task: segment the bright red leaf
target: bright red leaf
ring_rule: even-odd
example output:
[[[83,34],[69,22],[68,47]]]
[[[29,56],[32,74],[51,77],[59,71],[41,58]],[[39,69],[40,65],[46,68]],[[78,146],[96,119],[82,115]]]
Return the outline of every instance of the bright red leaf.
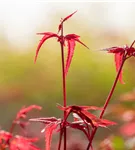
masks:
[[[62,20],[58,28],[58,34],[62,28],[62,24],[67,20],[74,15],[77,11],[74,12],[63,19]]]
[[[61,35],[56,34],[51,32],[42,32],[44,33],[39,33],[37,34],[44,35],[42,39],[41,39],[39,44],[38,45],[36,52],[35,61],[33,62],[36,62],[39,51],[44,42],[48,39],[54,37],[56,37],[58,42],[63,46],[65,46],[65,42],[67,42],[68,49],[66,61],[66,66],[64,67],[65,75],[66,75],[70,66],[74,52],[75,47],[76,43],[74,42],[77,42],[81,44],[87,48],[89,49],[84,43],[79,40],[80,36],[79,36],[75,34],[69,34],[65,36],[64,36],[62,32]],[[58,28],[59,32],[62,28],[63,23],[75,14],[78,11],[75,11],[75,12],[69,15],[62,20],[59,26],[59,30]]]
[[[37,57],[40,49],[44,42],[48,39],[54,37],[59,38],[59,36],[57,34],[49,32],[46,32],[42,33],[37,33],[43,35],[44,35],[39,44],[36,51],[36,54],[34,62],[36,63]]]
[[[44,118],[34,118],[29,120],[31,121],[44,123],[45,124],[45,128],[41,131],[42,133],[45,132],[45,136],[46,146],[46,150],[50,150],[51,143],[53,131],[56,129],[57,129],[58,125],[59,125],[63,122],[62,121],[61,119],[58,119],[54,117],[48,117]]]
[[[118,72],[122,63],[124,54],[122,53],[115,53],[115,61],[116,71]],[[119,76],[119,80],[123,85],[124,83],[124,82],[122,78],[122,69]]]
[[[66,76],[68,71],[68,70],[70,66],[74,52],[75,45],[75,41],[73,40],[69,40],[67,41],[68,45],[68,50],[66,62],[65,73]]]
[[[116,72],[118,72],[122,63],[125,52],[125,49],[123,48],[127,48],[125,46],[123,47],[112,47],[104,49],[102,49],[108,51],[108,53],[114,53],[114,59],[116,68]],[[124,84],[122,77],[122,69],[119,76],[119,79],[120,83]]]
[[[34,145],[33,146],[33,142],[35,142],[39,139],[35,138],[27,138],[20,136],[16,136],[11,140],[10,145],[10,150],[41,150],[38,148]]]
[[[12,138],[12,134],[3,130],[0,130],[0,140],[5,140],[6,141],[11,138]]]
[[[41,106],[35,105],[31,105],[28,107],[24,107],[17,113],[16,120],[20,119],[21,118],[26,118],[26,114],[32,110],[32,109],[36,109],[41,110],[43,108]]]
[[[55,123],[52,123],[47,126],[46,125],[45,132],[45,136],[46,146],[46,150],[50,150],[51,143],[53,131],[57,128],[58,124],[54,122]]]
[[[66,61],[65,74],[66,76],[68,72],[68,68],[69,69],[71,63],[74,52],[75,46],[76,43],[74,42],[78,42],[84,46],[89,49],[86,45],[79,40],[80,36],[79,36],[75,34],[69,34],[65,36],[65,40],[67,41],[68,49],[67,57]]]
[[[135,48],[133,46],[135,42],[135,40],[134,40],[131,45],[130,47],[126,45],[122,46],[117,46],[103,49],[101,49],[109,52],[107,53],[114,53],[115,57],[116,72],[117,71],[118,73],[118,69],[119,71],[121,64],[122,66],[122,62],[124,62],[124,61],[132,56],[135,56]],[[122,69],[119,76],[119,80],[123,85],[124,83],[122,77]]]

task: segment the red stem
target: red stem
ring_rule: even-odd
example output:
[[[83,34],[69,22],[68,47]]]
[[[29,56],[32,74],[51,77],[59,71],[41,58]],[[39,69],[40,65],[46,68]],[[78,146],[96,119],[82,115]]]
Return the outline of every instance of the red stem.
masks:
[[[61,148],[61,144],[63,132],[63,128],[60,132],[59,142],[58,146],[58,150],[62,149]],[[62,127],[61,125],[60,128]]]
[[[100,115],[100,120],[102,118],[108,105],[113,94],[119,78],[119,76],[123,67],[124,63],[126,59],[127,53],[124,57],[123,55],[123,60],[118,72],[114,82],[110,91],[106,100],[102,111]],[[89,150],[90,147],[92,143],[92,141],[94,137],[97,130],[97,127],[95,127],[92,133],[90,142],[89,143],[87,147],[87,150]]]
[[[65,71],[65,67],[64,63],[65,65],[64,60],[64,46],[63,31],[63,25],[62,23],[61,34],[61,40],[60,38],[61,42],[60,40],[61,47],[61,51],[62,65],[62,72],[63,86],[63,106],[66,107],[66,84]],[[64,150],[66,150],[66,127],[64,127]],[[66,111],[64,111],[64,121],[66,117]]]

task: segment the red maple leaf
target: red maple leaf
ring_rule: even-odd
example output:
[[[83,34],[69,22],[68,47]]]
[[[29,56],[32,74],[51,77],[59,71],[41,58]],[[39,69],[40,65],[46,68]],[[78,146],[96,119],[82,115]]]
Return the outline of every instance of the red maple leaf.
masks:
[[[99,110],[103,109],[95,106],[77,106],[73,105],[75,106],[70,106],[64,107],[59,105],[58,108],[64,111],[66,111],[67,115],[66,113],[67,117],[66,115],[66,120],[67,118],[68,117],[70,113],[75,113],[81,118],[84,123],[90,125],[94,128],[95,127],[100,127],[98,126],[102,127],[106,127],[110,125],[114,125],[117,124],[113,122],[108,120],[102,119],[97,118],[96,116],[89,112],[87,111],[90,110]]]
[[[76,43],[74,42],[78,42],[84,46],[89,49],[86,45],[79,40],[80,36],[79,36],[75,34],[69,34],[65,36],[65,40],[67,41],[68,48],[68,52],[66,62],[65,71],[65,75],[67,75],[68,70],[70,66],[74,52],[75,47]]]
[[[12,134],[3,130],[0,130],[0,142],[2,140],[6,141],[11,138],[12,138]]]
[[[45,124],[45,128],[41,131],[42,133],[45,132],[46,150],[50,150],[52,137],[53,132],[57,129],[58,125],[60,125],[62,123],[61,119],[58,119],[54,117],[49,117],[45,118],[37,118],[29,119],[31,120],[29,121],[40,122]]]
[[[35,138],[27,138],[20,136],[16,136],[11,140],[10,145],[10,150],[19,150],[17,149],[22,150],[41,150],[39,148],[34,145],[33,146],[33,142],[35,142],[39,139]]]
[[[114,53],[116,70],[118,72],[123,62],[127,59],[133,56],[135,56],[135,48],[131,46],[133,46],[135,42],[135,41],[133,41],[130,47],[126,45],[124,46],[119,47],[121,46],[119,46],[102,49],[108,51],[108,53]],[[124,82],[122,78],[122,69],[119,76],[119,80],[123,85],[124,83]]]
[[[122,53],[116,53],[115,56],[115,61],[116,71],[118,72],[122,63],[124,54]],[[122,69],[119,76],[119,80],[123,85],[124,83],[124,82],[122,78]]]
[[[12,134],[3,130],[0,130],[0,149],[3,150],[5,150],[8,146],[9,148],[9,142],[8,141],[12,138]]]
[[[59,25],[58,30],[58,34],[62,28],[62,24],[67,20],[74,15],[77,11],[74,12],[63,19],[62,20],[60,24]]]
[[[76,42],[80,43],[81,44],[87,48],[89,49],[84,43],[79,40],[80,36],[79,36],[75,34],[70,34],[63,36],[64,35],[59,35],[55,33],[49,32],[46,32],[42,33],[37,33],[44,36],[43,37],[40,41],[37,48],[36,52],[35,61],[33,62],[36,62],[39,51],[44,42],[50,38],[56,37],[58,42],[64,46],[65,40],[67,43],[68,49],[66,62],[65,71],[65,75],[66,75],[70,66],[71,62],[74,52]],[[64,22],[69,19],[72,15],[76,13],[76,10],[75,12],[64,18],[59,26],[59,31],[61,30],[63,23]]]
[[[46,150],[50,150],[51,143],[52,135],[54,130],[57,129],[58,123],[52,123],[48,125],[45,130],[45,134],[46,146]]]
[[[28,107],[24,107],[17,113],[16,120],[20,119],[21,118],[26,118],[27,113],[31,111],[32,109],[36,109],[41,110],[43,108],[41,106],[35,105],[31,105]]]

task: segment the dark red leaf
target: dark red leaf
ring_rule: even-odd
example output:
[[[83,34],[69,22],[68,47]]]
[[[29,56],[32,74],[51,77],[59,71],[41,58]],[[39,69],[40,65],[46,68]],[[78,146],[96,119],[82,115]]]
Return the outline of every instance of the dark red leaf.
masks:
[[[62,27],[62,24],[67,20],[74,15],[77,11],[74,12],[63,19],[60,24],[58,28],[58,33],[59,33]]]
[[[57,105],[59,109],[60,109],[64,111],[69,111],[71,108],[72,111],[76,111],[89,110],[102,110],[102,108],[94,106],[83,106],[73,105],[65,107],[61,106],[62,105]]]
[[[122,53],[116,53],[115,56],[115,61],[116,71],[118,72],[122,63],[123,57],[124,54]],[[123,85],[124,83],[124,82],[122,78],[122,69],[119,76],[119,80]]]
[[[72,108],[70,106],[68,107],[64,107],[58,104],[57,107],[61,110],[66,112],[65,120],[65,122],[71,112]]]
[[[39,44],[36,51],[36,54],[34,62],[36,62],[39,51],[41,47],[46,40],[50,38],[55,37],[59,38],[59,36],[57,34],[49,32],[44,32],[46,33],[37,33],[39,34],[43,34],[44,35]]]
[[[97,127],[99,126],[102,127],[106,127],[110,125],[114,125],[117,123],[108,120],[102,119],[97,118],[96,116],[87,111],[83,110],[84,111],[81,111],[84,116],[85,120],[89,123],[91,124],[91,121],[93,125]]]
[[[81,106],[79,107],[83,110],[102,110],[102,108],[95,106]]]
[[[80,123],[78,122],[71,122],[73,123],[68,123],[68,127],[69,126],[72,128],[77,129],[83,131],[87,138],[89,139],[89,136],[85,129],[86,129],[86,127]]]
[[[69,34],[64,37],[68,40],[80,38],[80,36],[75,34]]]

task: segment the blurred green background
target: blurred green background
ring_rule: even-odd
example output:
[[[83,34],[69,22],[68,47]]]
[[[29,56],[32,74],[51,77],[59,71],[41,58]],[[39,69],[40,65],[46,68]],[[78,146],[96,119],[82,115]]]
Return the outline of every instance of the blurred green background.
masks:
[[[31,104],[41,105],[44,109],[37,115],[44,116],[62,116],[61,112],[56,107],[56,103],[63,104],[62,99],[61,59],[60,46],[56,39],[51,39],[44,44],[40,51],[36,65],[34,62],[34,57],[37,46],[42,36],[36,35],[37,32],[43,32],[50,31],[56,33],[60,22],[60,19],[77,10],[79,11],[64,24],[64,34],[73,33],[80,35],[82,41],[91,49],[89,50],[77,43],[72,63],[67,76],[67,100],[68,105],[91,105],[102,106],[112,85],[116,74],[113,55],[99,50],[99,49],[114,46],[119,46],[127,44],[130,45],[135,38],[135,3],[99,3],[85,2],[81,3],[77,2],[75,3],[65,2],[49,3],[41,1],[0,1],[0,124],[1,128],[8,129],[17,112],[23,105],[27,106]],[[132,59],[125,64],[123,77],[126,84],[122,86],[119,82],[111,102],[112,103],[117,103],[117,98],[123,93],[132,90],[134,87],[135,81],[134,77],[135,73],[134,65],[135,61]],[[65,53],[67,50],[65,47]]]

